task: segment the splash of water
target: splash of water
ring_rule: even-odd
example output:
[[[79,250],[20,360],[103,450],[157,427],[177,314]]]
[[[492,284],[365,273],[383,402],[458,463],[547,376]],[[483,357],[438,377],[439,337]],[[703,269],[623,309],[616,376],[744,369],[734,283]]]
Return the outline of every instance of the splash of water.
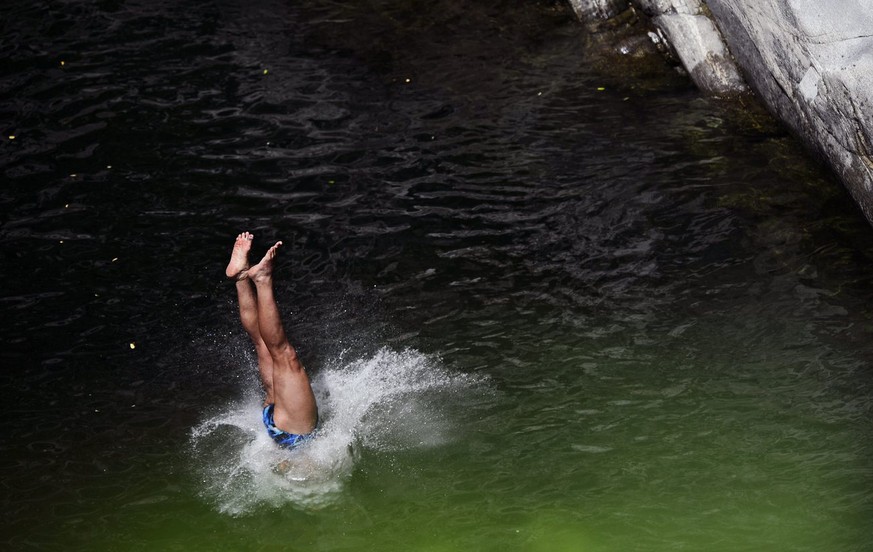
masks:
[[[436,405],[446,405],[445,395],[467,392],[481,383],[471,376],[450,373],[435,359],[414,350],[395,351],[383,348],[370,357],[347,361],[341,357],[327,364],[312,381],[319,406],[320,418],[318,438],[292,451],[279,449],[265,433],[261,420],[260,396],[253,388],[239,401],[228,405],[192,430],[191,444],[203,485],[202,494],[224,514],[242,515],[264,506],[276,507],[290,505],[304,509],[316,509],[332,504],[339,499],[361,453],[365,450],[383,454],[405,449],[437,446],[447,441],[450,421],[445,410]]]

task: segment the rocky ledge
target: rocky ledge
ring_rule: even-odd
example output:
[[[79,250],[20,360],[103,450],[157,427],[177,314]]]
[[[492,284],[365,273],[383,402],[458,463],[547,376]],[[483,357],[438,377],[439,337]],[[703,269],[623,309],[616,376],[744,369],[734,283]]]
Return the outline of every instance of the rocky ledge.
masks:
[[[873,224],[873,6],[868,0],[697,0],[568,0],[579,18],[587,21],[614,17],[631,8],[646,14],[653,28],[652,39],[667,45],[673,51],[697,86],[708,95],[729,96],[743,93],[747,86],[758,95],[766,106],[830,164]]]

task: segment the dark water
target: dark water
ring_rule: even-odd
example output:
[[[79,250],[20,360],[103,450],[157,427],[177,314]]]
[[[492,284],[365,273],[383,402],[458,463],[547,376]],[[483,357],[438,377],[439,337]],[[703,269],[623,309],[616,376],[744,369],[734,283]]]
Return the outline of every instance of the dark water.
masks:
[[[4,267],[0,437],[4,549],[222,550],[867,550],[873,548],[871,320],[873,233],[839,185],[749,101],[728,104],[702,98],[681,76],[658,60],[624,60],[574,20],[566,5],[550,2],[141,2],[24,2],[2,7],[0,250]],[[232,288],[222,277],[233,236],[244,229],[256,233],[256,252],[282,238],[277,290],[288,328],[314,376],[329,429],[310,457],[317,469],[299,480],[272,473],[276,453],[259,433],[253,361],[237,322]]]

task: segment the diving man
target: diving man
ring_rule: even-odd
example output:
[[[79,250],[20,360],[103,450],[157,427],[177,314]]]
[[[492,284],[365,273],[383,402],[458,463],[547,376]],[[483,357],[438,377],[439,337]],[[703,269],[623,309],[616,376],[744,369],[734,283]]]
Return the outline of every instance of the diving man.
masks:
[[[263,409],[263,420],[269,434],[280,446],[291,448],[313,438],[318,419],[317,403],[308,376],[293,347],[287,339],[274,296],[272,272],[275,257],[282,242],[278,241],[270,248],[258,264],[249,267],[248,255],[254,235],[245,231],[237,236],[226,272],[227,277],[235,280],[242,325],[255,345],[261,381],[266,394]]]

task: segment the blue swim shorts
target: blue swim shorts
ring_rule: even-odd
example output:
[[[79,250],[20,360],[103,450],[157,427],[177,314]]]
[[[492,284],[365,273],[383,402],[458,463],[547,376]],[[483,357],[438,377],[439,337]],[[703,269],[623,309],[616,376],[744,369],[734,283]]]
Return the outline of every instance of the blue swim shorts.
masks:
[[[314,439],[316,434],[315,431],[302,435],[288,433],[276,427],[274,421],[274,404],[267,404],[263,410],[263,422],[267,430],[269,436],[279,445],[286,448],[292,448]]]

